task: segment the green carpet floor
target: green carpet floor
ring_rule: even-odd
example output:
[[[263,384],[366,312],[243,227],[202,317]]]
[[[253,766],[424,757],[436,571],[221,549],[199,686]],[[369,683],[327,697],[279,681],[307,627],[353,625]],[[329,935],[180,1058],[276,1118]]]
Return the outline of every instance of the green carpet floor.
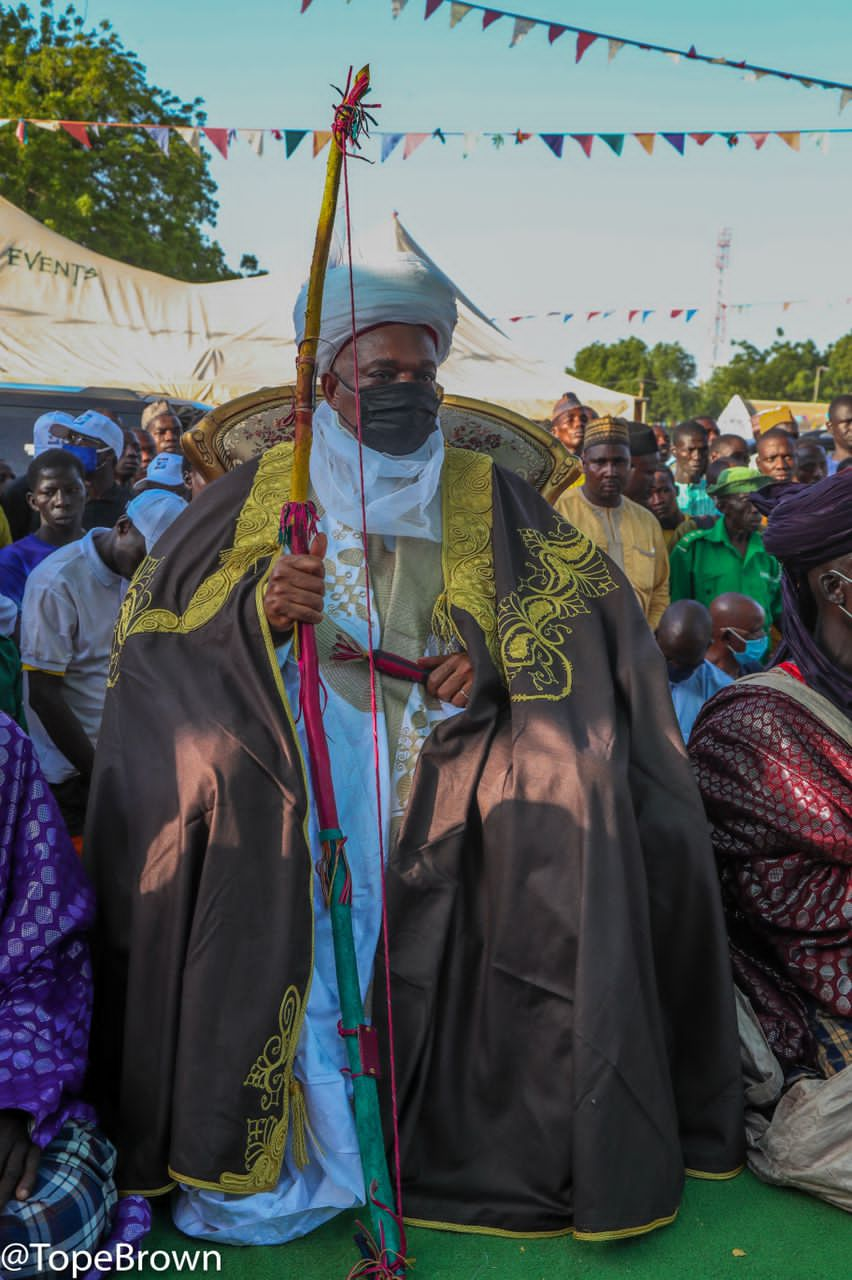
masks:
[[[848,1214],[796,1192],[767,1187],[747,1173],[730,1182],[688,1181],[680,1215],[674,1224],[644,1237],[611,1244],[579,1244],[569,1237],[540,1241],[525,1241],[412,1229],[409,1234],[409,1254],[417,1260],[410,1272],[411,1280],[844,1280],[852,1275],[852,1219]],[[222,1247],[219,1274],[229,1280],[344,1280],[357,1257],[352,1240],[354,1215],[345,1215],[304,1239],[282,1247],[241,1249]],[[152,1251],[210,1248],[188,1240],[174,1229],[164,1205],[157,1208],[154,1230],[143,1247]],[[132,1274],[176,1276],[188,1270],[160,1270],[165,1260],[159,1255],[153,1265]],[[206,1275],[216,1274],[213,1260],[208,1261]]]

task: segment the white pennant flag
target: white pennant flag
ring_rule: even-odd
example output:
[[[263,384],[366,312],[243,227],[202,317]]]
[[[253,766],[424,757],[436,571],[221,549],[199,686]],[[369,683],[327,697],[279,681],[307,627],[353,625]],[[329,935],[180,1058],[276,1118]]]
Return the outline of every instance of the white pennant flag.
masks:
[[[452,2],[450,8],[450,29],[454,28],[471,10],[472,6],[462,3]]]
[[[531,29],[537,25],[535,20],[520,18],[516,18],[515,20],[512,38],[509,47],[513,47],[519,43]]]
[[[681,59],[681,55],[677,52],[667,52],[666,56],[668,56],[675,64],[679,63]]]
[[[815,143],[823,154],[827,154],[829,150],[830,140],[830,135],[824,132],[815,135]]]
[[[852,99],[852,89],[844,89],[841,94],[840,98],[839,113],[842,113],[845,108]]]
[[[31,123],[42,129],[52,132],[58,132],[61,127],[59,121],[51,120],[44,120],[42,121],[34,120],[29,123]],[[3,120],[1,123],[6,123]]]
[[[261,156],[263,153],[264,130],[260,129],[249,130],[241,128],[238,132],[257,156]]]
[[[392,17],[396,19],[405,7],[407,0],[391,0]]]
[[[174,130],[182,139],[197,155],[201,155],[200,137],[200,133],[198,128],[182,126],[173,126]]]
[[[617,55],[624,46],[624,42],[616,39],[608,39],[608,61],[611,62]]]
[[[469,132],[464,134],[463,139],[463,158],[467,158],[472,152],[480,140],[481,135],[477,132]]]

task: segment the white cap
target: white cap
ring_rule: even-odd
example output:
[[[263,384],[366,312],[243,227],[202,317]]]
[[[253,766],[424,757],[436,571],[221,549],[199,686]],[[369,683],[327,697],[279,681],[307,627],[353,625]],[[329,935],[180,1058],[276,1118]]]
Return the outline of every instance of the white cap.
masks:
[[[148,465],[145,475],[146,480],[178,488],[184,486],[184,459],[182,455],[168,452],[164,452],[156,455]]]
[[[161,490],[146,490],[133,499],[127,506],[125,514],[144,538],[147,552],[150,552],[158,540],[179,515],[187,508],[188,504],[176,494]]]
[[[63,441],[52,434],[52,427],[57,426],[71,427],[74,421],[73,415],[61,411],[51,411],[40,416],[33,425],[33,451],[35,457],[51,448],[61,447]]]
[[[124,435],[121,428],[104,415],[94,410],[89,410],[73,420],[73,430],[82,435],[99,440],[113,451],[117,460],[124,451]]]

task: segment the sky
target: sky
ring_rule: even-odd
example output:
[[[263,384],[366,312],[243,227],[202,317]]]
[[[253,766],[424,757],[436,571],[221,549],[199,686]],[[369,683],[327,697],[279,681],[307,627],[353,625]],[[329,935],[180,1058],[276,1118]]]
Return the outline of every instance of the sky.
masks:
[[[747,138],[734,150],[718,139],[681,157],[661,140],[650,158],[632,138],[619,159],[598,141],[589,159],[571,142],[558,161],[538,139],[498,150],[485,139],[464,159],[461,140],[428,141],[405,161],[400,148],[382,165],[375,140],[366,151],[377,163],[352,165],[352,219],[356,234],[389,222],[395,209],[410,232],[455,281],[526,350],[569,366],[579,346],[637,334],[648,342],[680,340],[696,356],[703,376],[712,363],[716,243],[721,228],[730,227],[732,240],[725,290],[729,303],[755,303],[744,313],[728,313],[728,338],[769,344],[780,326],[790,340],[811,337],[821,345],[852,329],[849,227],[852,210],[852,134],[831,140],[826,153],[804,139],[798,155],[774,138],[758,153]],[[768,79],[747,83],[738,72],[624,48],[610,64],[600,41],[575,65],[572,35],[550,46],[541,28],[510,49],[511,23],[504,19],[483,32],[476,10],[450,31],[448,2],[424,23],[424,0],[411,0],[396,21],[388,0],[315,0],[302,16],[299,0],[79,0],[91,24],[107,17],[148,68],[150,79],[188,99],[200,95],[214,127],[328,128],[335,94],[349,67],[370,61],[379,128],[391,131],[612,132],[852,128],[852,105],[839,117],[839,94]],[[847,0],[823,0],[818,7],[784,0],[717,0],[701,7],[678,0],[525,0],[516,7],[535,16],[837,80],[851,79],[852,7]],[[307,272],[325,165],[305,140],[288,162],[279,143],[257,158],[243,142],[211,162],[221,204],[214,233],[235,266],[243,253],[254,253],[269,271]],[[575,312],[573,321],[546,319],[510,324],[509,315]],[[662,314],[627,323],[627,308],[659,308]],[[700,309],[688,326],[667,316],[678,307]],[[587,310],[621,310],[610,320],[585,322]],[[809,305],[759,305],[803,299]]]

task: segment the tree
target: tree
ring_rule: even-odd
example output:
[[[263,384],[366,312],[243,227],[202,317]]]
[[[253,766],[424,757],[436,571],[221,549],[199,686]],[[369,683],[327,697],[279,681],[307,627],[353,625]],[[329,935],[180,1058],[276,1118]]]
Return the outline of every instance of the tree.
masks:
[[[640,384],[644,382],[649,400],[647,417],[652,420],[676,421],[688,417],[695,409],[697,394],[694,384],[696,373],[696,360],[678,343],[658,343],[650,349],[640,338],[634,336],[611,344],[596,342],[577,352],[573,368],[566,371],[578,377],[635,396],[640,393]]]
[[[732,344],[738,349],[728,364],[715,369],[701,389],[700,398],[701,411],[712,415],[719,414],[734,393],[749,399],[807,401],[812,397],[816,368],[829,362],[813,341],[793,342],[778,340],[764,351],[743,340]]]
[[[92,150],[86,150],[63,131],[51,132],[29,125],[26,145],[20,146],[11,127],[0,129],[0,194],[45,225],[95,251],[147,269],[195,282],[232,278],[221,246],[201,233],[202,223],[214,224],[218,207],[206,155],[198,155],[174,134],[170,134],[170,156],[164,155],[154,140],[137,129],[104,129],[98,136],[91,130]],[[203,101],[183,102],[173,94],[148,83],[144,66],[124,45],[107,20],[90,30],[71,4],[57,17],[50,0],[42,0],[42,12],[36,19],[25,6],[0,10],[0,117],[54,119],[144,121],[196,127],[204,122]]]

